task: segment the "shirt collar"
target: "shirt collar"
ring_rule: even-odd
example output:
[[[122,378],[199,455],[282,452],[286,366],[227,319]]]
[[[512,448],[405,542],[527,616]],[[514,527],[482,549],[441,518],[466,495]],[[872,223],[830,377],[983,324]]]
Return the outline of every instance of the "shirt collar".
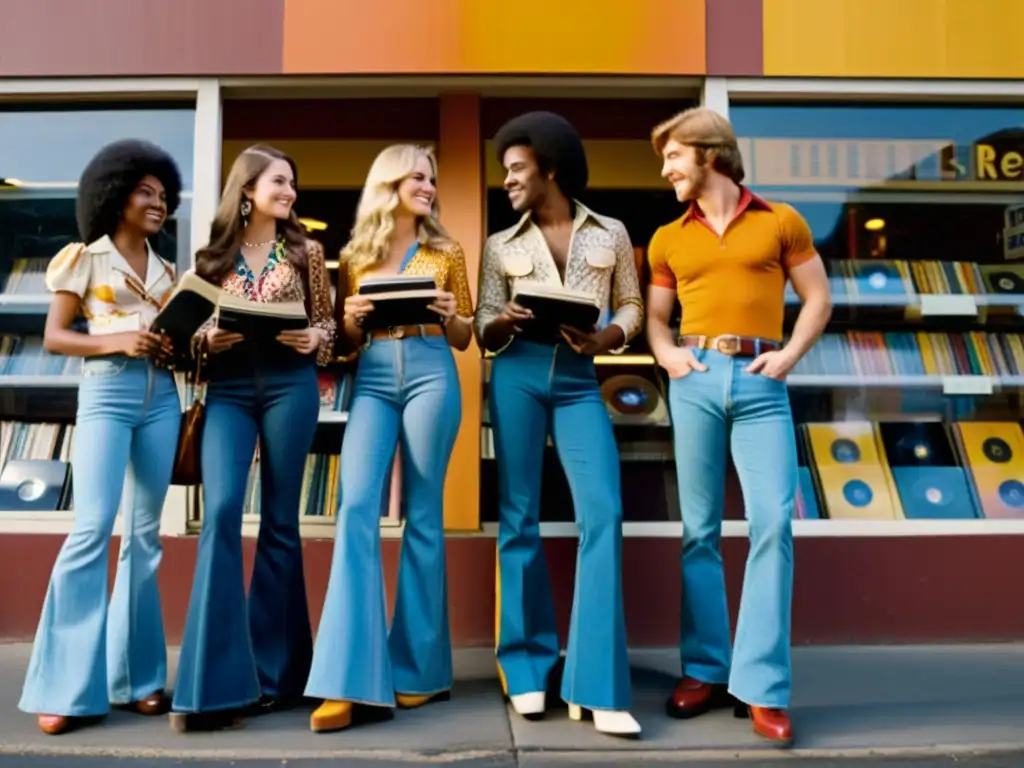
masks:
[[[606,222],[603,216],[595,213],[579,201],[574,199],[575,215],[573,221],[573,231],[577,232],[588,219],[602,227],[606,227]],[[509,242],[533,226],[532,211],[527,211],[520,219],[518,223],[505,235],[504,242]]]
[[[137,275],[117,249],[109,235],[105,235],[88,245],[87,250],[93,254],[110,254],[118,269],[125,273],[137,278]],[[153,287],[165,274],[173,281],[174,277],[173,272],[166,263],[156,253],[147,239],[147,251],[148,255],[147,270],[147,289]]]
[[[740,185],[741,192],[736,211],[733,218],[740,216],[745,210],[754,210],[771,211],[772,207],[767,201],[753,193],[747,187]],[[692,218],[699,221],[705,221],[706,218],[697,201],[693,199],[682,218],[683,225]]]

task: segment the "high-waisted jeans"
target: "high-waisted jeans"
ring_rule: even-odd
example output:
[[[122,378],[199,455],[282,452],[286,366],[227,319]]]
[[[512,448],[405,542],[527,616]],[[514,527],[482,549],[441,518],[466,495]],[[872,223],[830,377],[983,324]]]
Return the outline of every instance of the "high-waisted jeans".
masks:
[[[546,691],[548,677],[560,655],[547,568],[539,528],[541,481],[546,439],[549,429],[570,486],[579,533],[579,546],[573,603],[561,693],[564,701],[591,709],[628,710],[631,694],[621,580],[622,518],[619,454],[607,410],[600,393],[592,357],[580,355],[563,343],[553,345],[517,340],[493,360],[489,391],[489,404],[498,468],[499,491],[497,663],[508,695]]]
[[[306,457],[311,449],[319,415],[319,396],[315,368],[311,365],[294,370],[258,369],[255,376],[209,381],[201,457],[203,477],[204,510],[193,586],[182,644],[173,707],[176,712],[200,712],[242,708],[265,695],[283,699],[301,696],[310,663],[312,640],[304,578],[299,523],[299,507]],[[241,529],[245,491],[257,441],[259,441],[261,481],[260,526],[248,602],[244,590]]]
[[[730,692],[748,705],[787,708],[790,697],[790,632],[793,571],[792,519],[797,481],[797,459],[794,428],[786,382],[744,371],[753,358],[727,356],[714,350],[696,353],[709,370],[692,372],[680,379],[670,380],[668,401],[674,428],[674,447],[683,527],[681,657],[684,674],[707,683],[728,683]],[[730,627],[720,546],[727,450],[731,452],[741,485],[750,532],[750,545],[734,642],[730,643]]]
[[[180,402],[172,373],[157,369],[144,359],[111,356],[85,359],[80,387],[72,461],[75,518],[73,530],[62,546],[51,575],[19,708],[26,712],[70,716],[98,716],[107,713],[110,705],[134,702],[166,687],[166,649],[157,579],[161,559],[160,518],[171,477],[181,417]],[[123,531],[113,592],[108,605],[108,566],[109,546],[119,506],[122,513]]]
[[[461,395],[454,358],[444,336],[373,341],[360,355],[341,456],[340,495],[333,562],[306,695],[311,697],[394,707],[395,693],[430,694],[448,690],[453,683],[447,597],[443,504],[446,471],[461,420]],[[393,621],[388,633],[379,534],[381,508],[397,443],[401,447],[402,507],[405,524]]]

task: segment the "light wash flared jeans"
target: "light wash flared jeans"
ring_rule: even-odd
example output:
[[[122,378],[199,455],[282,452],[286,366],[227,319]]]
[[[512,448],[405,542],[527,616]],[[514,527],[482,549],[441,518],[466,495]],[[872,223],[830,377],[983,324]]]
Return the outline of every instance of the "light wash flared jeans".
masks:
[[[166,649],[157,577],[161,556],[160,517],[171,476],[181,417],[180,401],[172,375],[141,359],[113,356],[85,359],[79,396],[72,464],[75,518],[73,530],[62,546],[51,574],[19,708],[30,713],[70,716],[106,715],[111,705],[138,701],[166,686]],[[119,506],[122,513],[123,532],[113,592],[108,605],[108,559],[110,542]]]
[[[460,387],[453,356],[445,336],[422,336],[373,341],[360,355],[341,456],[339,504],[333,561],[306,694],[311,697],[393,707],[396,693],[428,695],[448,690],[453,682],[447,594],[443,504],[445,475],[461,420]],[[405,523],[393,620],[388,631],[380,547],[380,516],[396,445],[401,446],[402,508]]]

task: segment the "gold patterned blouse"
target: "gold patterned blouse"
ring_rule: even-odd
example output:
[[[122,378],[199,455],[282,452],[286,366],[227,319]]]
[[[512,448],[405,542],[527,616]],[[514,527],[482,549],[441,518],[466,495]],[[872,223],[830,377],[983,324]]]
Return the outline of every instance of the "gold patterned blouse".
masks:
[[[531,283],[589,293],[597,306],[603,310],[610,307],[612,314],[610,321],[623,329],[627,343],[639,332],[643,319],[643,306],[633,249],[627,230],[619,220],[594,213],[578,201],[573,201],[576,209],[563,282],[543,234],[527,212],[515,226],[489,236],[485,244],[481,268],[477,311],[475,320],[478,336],[482,336],[484,328],[499,316],[519,286]]]
[[[442,249],[421,245],[406,266],[402,274],[433,277],[438,289],[452,293],[456,299],[457,315],[467,319],[473,316],[472,300],[469,287],[464,251],[458,244],[454,243],[447,248]],[[362,279],[372,277],[376,264],[355,267],[348,258],[343,258],[339,266],[339,306],[343,303],[344,297],[357,293]]]
[[[172,266],[158,257],[152,247],[147,244],[148,254],[146,274],[140,277],[119,252],[109,236],[105,236],[88,245],[74,243],[63,248],[48,264],[45,279],[49,291],[71,293],[81,298],[81,307],[91,335],[104,335],[148,329],[159,310],[169,297],[175,283],[175,274]]]

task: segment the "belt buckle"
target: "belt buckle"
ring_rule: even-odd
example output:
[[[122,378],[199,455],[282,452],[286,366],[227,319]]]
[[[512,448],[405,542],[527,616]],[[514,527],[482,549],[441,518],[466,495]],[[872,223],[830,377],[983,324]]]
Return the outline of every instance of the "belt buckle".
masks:
[[[406,330],[404,326],[388,326],[388,332],[389,338],[393,340],[400,340],[404,338],[406,334]]]
[[[715,337],[715,349],[722,354],[729,356],[736,356],[741,350],[741,340],[739,336],[733,335]]]

